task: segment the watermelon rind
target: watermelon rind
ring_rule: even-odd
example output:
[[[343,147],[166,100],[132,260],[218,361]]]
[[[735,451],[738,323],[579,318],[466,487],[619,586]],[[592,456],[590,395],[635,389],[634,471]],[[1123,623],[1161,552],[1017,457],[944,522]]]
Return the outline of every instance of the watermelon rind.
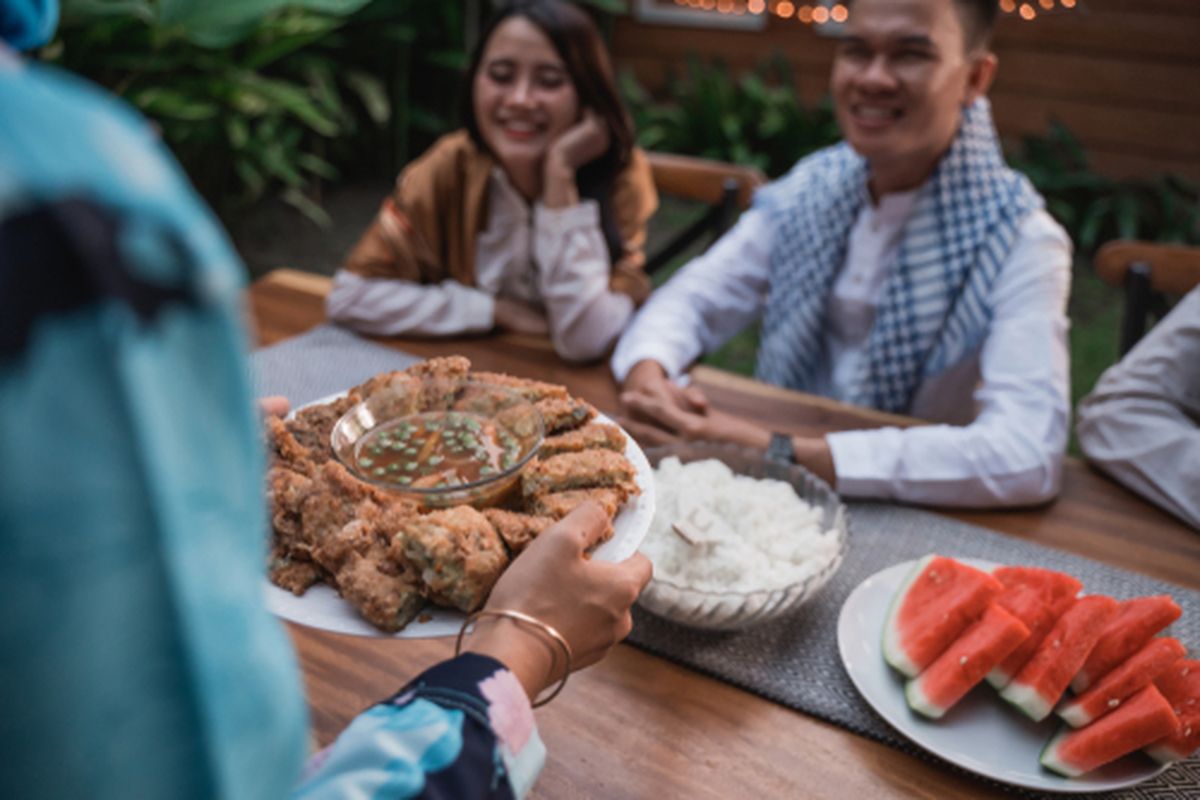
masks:
[[[1038,761],[1048,769],[1069,778],[1079,777],[1084,771],[1072,766],[1061,759],[1057,751],[1064,740],[1072,731],[1068,728],[1063,728],[1049,740],[1042,750]]]
[[[1072,702],[1059,708],[1058,715],[1072,727],[1077,729],[1085,726],[1094,720],[1093,716],[1085,711],[1080,703]]]
[[[999,666],[989,671],[985,677],[986,681],[996,690],[1000,690],[1006,687],[1011,681],[1014,676],[1004,671]]]
[[[908,657],[900,643],[900,632],[895,622],[903,599],[916,581],[936,555],[930,554],[918,560],[894,594],[889,608],[882,633],[882,651],[888,664],[909,678],[916,678],[921,669]]]
[[[1053,708],[1052,704],[1046,701],[1037,690],[1026,684],[1011,682],[1000,693],[1001,697],[1011,704],[1015,706],[1032,719],[1039,722],[1047,717],[1051,712]]]
[[[936,705],[928,699],[920,685],[920,678],[908,680],[905,687],[905,699],[911,709],[931,719],[939,719],[944,715],[947,709]]]
[[[1145,753],[1160,764],[1170,764],[1187,758],[1189,754],[1185,753],[1181,753],[1166,745],[1153,745],[1143,749]]]

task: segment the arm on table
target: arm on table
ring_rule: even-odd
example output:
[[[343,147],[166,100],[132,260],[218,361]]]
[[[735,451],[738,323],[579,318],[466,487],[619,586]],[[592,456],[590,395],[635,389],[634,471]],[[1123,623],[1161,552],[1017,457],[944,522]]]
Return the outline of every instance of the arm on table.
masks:
[[[1105,372],[1092,392],[1080,403],[1077,431],[1080,444],[1087,458],[1114,478],[1200,530],[1200,287],[1185,297],[1125,358]]]
[[[496,314],[494,299],[487,292],[450,280],[437,284],[427,285],[401,279],[369,278],[340,269],[335,275],[331,290],[326,300],[326,310],[330,319],[368,334],[381,335],[413,334],[435,336],[485,332],[493,328]]]

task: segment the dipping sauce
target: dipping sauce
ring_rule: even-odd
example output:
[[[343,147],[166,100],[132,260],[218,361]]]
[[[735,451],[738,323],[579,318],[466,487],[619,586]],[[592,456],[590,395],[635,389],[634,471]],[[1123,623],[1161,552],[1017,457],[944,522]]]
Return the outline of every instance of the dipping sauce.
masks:
[[[460,411],[434,411],[404,417],[373,428],[355,443],[354,460],[361,473],[383,483],[392,483],[397,486],[428,489],[470,484],[494,477],[517,464],[522,455],[520,440],[509,429],[482,415]]]

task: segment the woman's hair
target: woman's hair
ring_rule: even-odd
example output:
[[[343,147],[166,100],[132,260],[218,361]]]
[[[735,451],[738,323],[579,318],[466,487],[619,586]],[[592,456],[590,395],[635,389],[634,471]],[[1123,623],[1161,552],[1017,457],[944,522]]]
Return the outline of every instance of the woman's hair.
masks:
[[[487,145],[480,133],[474,111],[474,86],[486,46],[495,30],[508,19],[519,16],[529,20],[549,39],[564,65],[578,96],[581,108],[589,108],[598,114],[608,129],[611,141],[605,152],[579,169],[576,180],[580,196],[599,201],[604,232],[612,258],[619,257],[622,245],[612,219],[610,190],[613,180],[628,165],[634,142],[633,126],[618,93],[606,47],[594,23],[586,12],[563,0],[508,0],[497,9],[485,27],[473,52],[467,72],[462,111],[465,125],[475,145],[486,151]]]

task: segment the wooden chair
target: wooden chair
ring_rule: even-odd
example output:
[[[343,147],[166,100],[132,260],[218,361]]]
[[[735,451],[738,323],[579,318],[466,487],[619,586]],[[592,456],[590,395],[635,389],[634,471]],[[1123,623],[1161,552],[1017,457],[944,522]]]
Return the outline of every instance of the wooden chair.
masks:
[[[1104,281],[1125,291],[1124,314],[1120,339],[1120,355],[1124,356],[1145,333],[1150,317],[1161,318],[1168,310],[1166,296],[1182,296],[1200,283],[1200,247],[1152,243],[1139,241],[1118,240],[1109,242],[1100,248],[1094,259],[1095,270]]]
[[[657,190],[661,195],[669,195],[706,204],[707,208],[702,216],[674,237],[648,258],[645,269],[648,274],[652,274],[669,263],[692,244],[708,234],[712,242],[724,234],[732,224],[737,213],[749,207],[753,191],[767,181],[765,175],[758,169],[688,156],[649,152],[648,156]]]

